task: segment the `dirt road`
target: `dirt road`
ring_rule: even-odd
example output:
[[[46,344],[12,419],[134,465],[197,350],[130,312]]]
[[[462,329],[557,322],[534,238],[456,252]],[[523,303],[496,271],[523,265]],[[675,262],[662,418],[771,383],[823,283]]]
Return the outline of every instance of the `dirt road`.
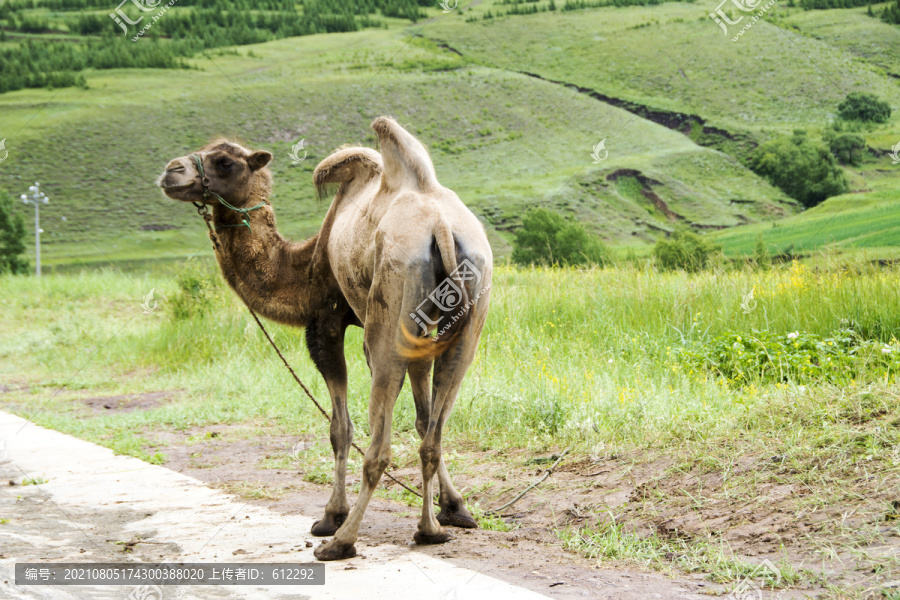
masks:
[[[0,482],[0,598],[108,598],[146,600],[206,598],[426,598],[460,600],[471,598],[572,598],[625,599],[666,598],[693,599],[708,598],[712,586],[700,581],[673,581],[659,574],[602,570],[587,561],[554,547],[543,548],[517,541],[517,532],[459,531],[456,540],[445,546],[419,548],[403,541],[411,538],[415,521],[397,514],[410,509],[384,501],[374,502],[357,546],[361,555],[348,561],[327,564],[326,584],[321,587],[222,587],[200,586],[165,587],[160,598],[140,595],[126,586],[62,587],[14,585],[13,570],[15,562],[123,562],[314,562],[311,545],[320,543],[307,532],[328,495],[325,489],[311,489],[300,499],[304,513],[284,514],[219,491],[192,477],[130,457],[118,456],[100,446],[33,425],[11,414],[0,412]]]

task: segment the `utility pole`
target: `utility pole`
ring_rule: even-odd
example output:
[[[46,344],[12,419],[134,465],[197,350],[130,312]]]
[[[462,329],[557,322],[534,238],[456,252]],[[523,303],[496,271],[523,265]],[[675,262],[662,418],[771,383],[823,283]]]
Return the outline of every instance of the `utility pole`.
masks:
[[[39,224],[39,205],[49,203],[49,197],[40,191],[40,185],[37,181],[34,185],[29,187],[29,191],[31,195],[22,194],[20,197],[25,204],[34,204],[35,212],[35,240],[36,262],[36,272],[37,278],[41,276],[40,239],[40,234],[42,231]]]

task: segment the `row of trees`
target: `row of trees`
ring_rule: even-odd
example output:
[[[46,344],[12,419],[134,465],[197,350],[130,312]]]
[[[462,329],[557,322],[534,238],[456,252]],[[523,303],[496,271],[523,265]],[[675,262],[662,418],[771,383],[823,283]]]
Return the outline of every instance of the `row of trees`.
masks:
[[[891,24],[900,25],[900,0],[896,0],[896,2],[887,6],[880,15],[882,20]],[[875,16],[874,12],[870,6],[869,12],[870,16]]]
[[[41,6],[64,12],[101,8],[103,13],[74,13],[61,20],[48,21],[46,17],[29,13],[35,6],[34,0],[11,0],[0,3],[0,25],[7,30],[36,33],[62,27],[89,38],[85,42],[32,40],[0,50],[0,93],[25,88],[83,86],[86,80],[79,74],[83,69],[142,68],[185,68],[184,59],[207,49],[258,43],[286,37],[357,30],[382,25],[373,14],[415,20],[425,16],[421,7],[434,4],[429,0],[306,0],[296,3],[291,0],[181,0],[147,32],[148,39],[133,44],[130,39],[144,23],[131,28],[126,36],[108,14],[109,4],[104,0],[58,0],[42,0]],[[131,2],[122,7],[132,20],[154,14],[140,11]],[[7,39],[6,30],[0,32],[0,41]]]

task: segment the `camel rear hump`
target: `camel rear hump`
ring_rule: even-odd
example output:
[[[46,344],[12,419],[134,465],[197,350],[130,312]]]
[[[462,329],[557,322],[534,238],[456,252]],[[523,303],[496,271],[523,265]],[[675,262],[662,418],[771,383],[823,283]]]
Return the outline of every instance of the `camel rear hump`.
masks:
[[[411,189],[422,192],[428,192],[440,187],[436,177],[435,169],[425,146],[391,118],[383,116],[376,119],[371,126],[377,135],[384,166],[384,172],[382,178],[382,188],[392,190]]]

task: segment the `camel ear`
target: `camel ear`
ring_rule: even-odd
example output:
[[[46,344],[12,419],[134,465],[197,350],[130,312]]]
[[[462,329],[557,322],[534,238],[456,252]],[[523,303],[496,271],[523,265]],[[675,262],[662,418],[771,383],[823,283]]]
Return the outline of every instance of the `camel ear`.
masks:
[[[273,156],[269,151],[255,151],[249,158],[247,162],[251,170],[255,171],[267,165],[272,160]]]

